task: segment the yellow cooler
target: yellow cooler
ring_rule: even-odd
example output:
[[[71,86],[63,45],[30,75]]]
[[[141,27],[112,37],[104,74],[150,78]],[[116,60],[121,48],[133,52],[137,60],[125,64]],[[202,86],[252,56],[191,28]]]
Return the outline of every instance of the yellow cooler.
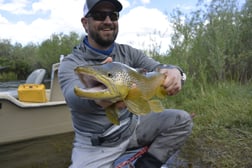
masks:
[[[36,103],[47,102],[46,91],[45,85],[43,84],[20,84],[18,88],[18,97],[20,101],[27,102],[32,102]]]

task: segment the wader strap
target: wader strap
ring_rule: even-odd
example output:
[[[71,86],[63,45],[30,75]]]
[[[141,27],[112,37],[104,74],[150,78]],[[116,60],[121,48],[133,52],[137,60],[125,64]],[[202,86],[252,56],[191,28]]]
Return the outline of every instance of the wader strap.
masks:
[[[123,167],[128,165],[131,166],[135,160],[136,160],[140,157],[145,153],[148,151],[148,146],[146,146],[144,147],[134,155],[130,158],[128,160],[121,162],[118,166],[117,164],[116,168],[123,168]]]

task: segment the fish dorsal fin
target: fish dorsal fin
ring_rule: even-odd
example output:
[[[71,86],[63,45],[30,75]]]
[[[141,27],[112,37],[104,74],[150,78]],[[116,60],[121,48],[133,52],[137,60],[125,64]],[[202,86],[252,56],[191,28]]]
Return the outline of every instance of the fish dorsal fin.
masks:
[[[150,100],[148,101],[151,111],[154,112],[163,112],[164,110],[164,108],[161,102],[162,101],[156,100]]]
[[[119,121],[118,110],[115,106],[115,104],[112,104],[112,105],[108,107],[105,109],[106,115],[110,122],[116,125],[119,125],[120,122]]]

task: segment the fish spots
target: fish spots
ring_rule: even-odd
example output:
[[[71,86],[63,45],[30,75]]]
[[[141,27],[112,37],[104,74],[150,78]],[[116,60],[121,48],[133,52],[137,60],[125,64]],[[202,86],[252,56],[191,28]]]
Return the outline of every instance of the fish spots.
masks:
[[[113,82],[114,81],[118,83],[120,83],[127,86],[130,86],[130,81],[132,81],[131,77],[125,72],[116,72],[116,74],[113,78]]]
[[[133,88],[133,89],[137,87],[136,83],[132,83],[131,88]]]

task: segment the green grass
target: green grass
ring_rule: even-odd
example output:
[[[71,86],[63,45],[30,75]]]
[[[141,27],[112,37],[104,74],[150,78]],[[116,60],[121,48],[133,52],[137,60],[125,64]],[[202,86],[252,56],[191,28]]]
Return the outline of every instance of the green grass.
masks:
[[[170,98],[165,102],[167,107],[184,109],[190,113],[195,113],[194,122],[194,127],[193,132],[183,148],[182,151],[181,157],[187,160],[193,167],[230,168],[248,168],[252,167],[252,91],[252,85],[250,84],[245,85],[233,84],[225,84],[227,83],[214,86],[210,86],[205,89],[196,89],[185,86],[184,91],[185,93],[182,92],[176,96]],[[192,91],[185,90],[187,89]]]

